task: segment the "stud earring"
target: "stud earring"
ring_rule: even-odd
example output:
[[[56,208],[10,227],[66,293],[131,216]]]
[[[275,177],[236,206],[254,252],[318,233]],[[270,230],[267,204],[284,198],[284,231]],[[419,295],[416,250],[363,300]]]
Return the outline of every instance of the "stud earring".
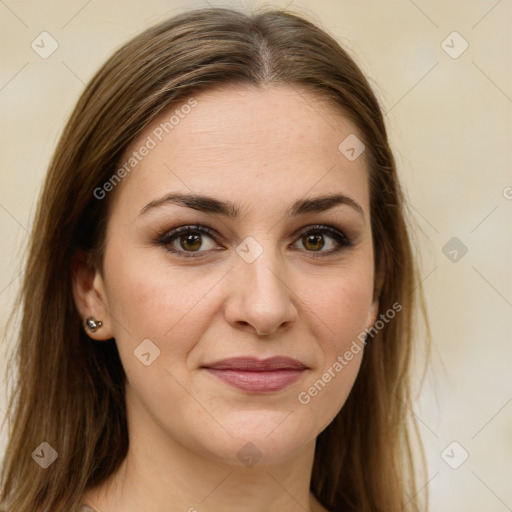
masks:
[[[103,325],[101,321],[94,319],[94,317],[88,317],[85,322],[85,326],[93,333],[99,328]]]

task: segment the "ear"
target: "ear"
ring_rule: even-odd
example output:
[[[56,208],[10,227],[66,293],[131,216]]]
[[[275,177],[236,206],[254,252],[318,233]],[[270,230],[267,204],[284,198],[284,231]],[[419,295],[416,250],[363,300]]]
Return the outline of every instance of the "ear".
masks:
[[[72,285],[74,300],[78,311],[82,319],[82,326],[87,318],[92,317],[102,322],[102,326],[96,332],[92,333],[89,329],[85,329],[89,337],[96,340],[107,340],[113,337],[112,329],[112,325],[109,313],[108,302],[105,290],[103,278],[100,273],[91,263],[89,254],[82,251],[77,251],[73,257],[72,266]]]

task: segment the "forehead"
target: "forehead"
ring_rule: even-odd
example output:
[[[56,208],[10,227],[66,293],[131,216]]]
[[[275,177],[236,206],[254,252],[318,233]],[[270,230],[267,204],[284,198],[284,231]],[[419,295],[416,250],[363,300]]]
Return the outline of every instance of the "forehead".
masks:
[[[275,86],[259,89],[252,86],[224,86],[199,93],[165,110],[128,146],[121,160],[121,165],[131,161],[130,170],[117,188],[116,194],[134,206],[171,190],[188,192],[227,194],[254,198],[257,193],[265,197],[290,196],[290,201],[309,193],[333,192],[333,187],[356,196],[364,207],[367,202],[367,164],[365,153],[351,162],[340,149],[340,144],[349,137],[364,138],[356,127],[333,103],[296,86]]]

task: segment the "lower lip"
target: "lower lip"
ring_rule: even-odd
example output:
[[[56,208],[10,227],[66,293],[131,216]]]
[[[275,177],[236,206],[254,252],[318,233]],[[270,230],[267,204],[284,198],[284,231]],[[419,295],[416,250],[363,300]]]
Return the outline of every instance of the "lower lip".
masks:
[[[212,374],[229,385],[245,391],[262,393],[278,391],[289,386],[298,380],[306,369],[298,370],[294,369],[288,370],[264,371],[250,372],[248,371],[224,370],[205,368]]]

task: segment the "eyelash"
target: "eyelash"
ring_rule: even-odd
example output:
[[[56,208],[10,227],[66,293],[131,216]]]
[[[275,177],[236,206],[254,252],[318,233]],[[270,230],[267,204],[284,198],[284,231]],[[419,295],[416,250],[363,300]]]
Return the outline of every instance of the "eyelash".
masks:
[[[199,233],[207,235],[217,243],[215,232],[210,227],[199,225],[187,225],[176,228],[167,231],[158,237],[156,241],[157,244],[165,247],[168,251],[181,257],[190,258],[195,258],[202,257],[201,253],[210,252],[208,251],[197,251],[189,252],[177,250],[170,247],[171,243],[180,236],[185,235],[190,233],[195,234]],[[337,229],[331,226],[325,225],[314,225],[304,228],[299,234],[297,240],[303,238],[306,234],[311,233],[317,234],[318,233],[326,234],[333,238],[339,246],[328,251],[307,251],[312,257],[317,258],[324,257],[336,254],[344,249],[352,246],[353,242],[345,235]]]

